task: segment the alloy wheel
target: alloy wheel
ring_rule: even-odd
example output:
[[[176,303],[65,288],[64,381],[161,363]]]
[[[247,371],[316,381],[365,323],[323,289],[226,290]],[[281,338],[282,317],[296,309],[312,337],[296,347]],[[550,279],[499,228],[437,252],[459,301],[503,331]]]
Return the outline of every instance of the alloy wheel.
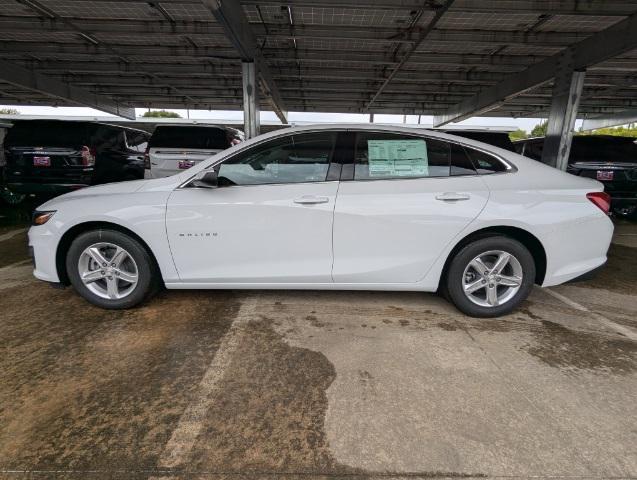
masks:
[[[484,307],[495,307],[505,304],[513,298],[520,289],[523,279],[523,269],[518,259],[510,253],[500,250],[491,250],[483,253],[475,257],[466,267],[463,274],[463,291],[465,295],[472,303]]]
[[[78,261],[78,270],[80,278],[88,290],[102,298],[113,300],[125,298],[134,290],[138,283],[139,275],[137,265],[129,252],[117,245],[105,241],[91,245],[82,251]]]

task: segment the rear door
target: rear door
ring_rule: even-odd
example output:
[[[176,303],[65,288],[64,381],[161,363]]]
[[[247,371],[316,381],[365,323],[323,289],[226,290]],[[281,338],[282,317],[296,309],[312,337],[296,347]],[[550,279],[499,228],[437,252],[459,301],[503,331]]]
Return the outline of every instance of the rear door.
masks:
[[[446,246],[478,215],[487,202],[489,191],[462,148],[440,140],[400,134],[364,131],[356,134],[353,165],[345,165],[336,203],[334,218],[334,255],[333,280],[337,283],[382,283],[411,284],[422,279]]]
[[[230,146],[227,133],[224,129],[216,127],[203,127],[158,126],[155,131],[149,143],[150,173],[151,178],[160,178],[178,173],[191,167]]]

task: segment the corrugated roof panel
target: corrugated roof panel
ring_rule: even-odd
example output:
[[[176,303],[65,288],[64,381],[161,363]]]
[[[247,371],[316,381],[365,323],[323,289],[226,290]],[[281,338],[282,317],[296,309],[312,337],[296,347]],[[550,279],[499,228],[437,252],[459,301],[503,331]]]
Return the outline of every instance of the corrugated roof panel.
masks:
[[[208,21],[206,20],[215,21],[214,16],[206,6],[197,3],[187,4],[173,3],[169,1],[165,1],[160,3],[160,4],[172,18],[178,21]]]
[[[620,21],[624,18],[615,16],[611,17],[575,15],[556,15],[548,20],[537,28],[537,31],[577,32],[597,32],[603,30]]]
[[[295,22],[307,25],[341,25],[364,26],[406,26],[413,20],[414,16],[411,10],[402,9],[398,7],[394,10],[378,10],[363,8],[354,9],[350,8],[295,7],[292,7],[292,13]]]
[[[437,29],[455,29],[478,30],[498,30],[511,31],[524,30],[532,26],[538,19],[538,15],[534,14],[487,13],[448,11],[437,24]]]
[[[164,18],[159,11],[151,7],[149,3],[132,1],[128,2],[88,1],[39,0],[42,5],[61,16],[71,18],[104,19],[162,19]]]

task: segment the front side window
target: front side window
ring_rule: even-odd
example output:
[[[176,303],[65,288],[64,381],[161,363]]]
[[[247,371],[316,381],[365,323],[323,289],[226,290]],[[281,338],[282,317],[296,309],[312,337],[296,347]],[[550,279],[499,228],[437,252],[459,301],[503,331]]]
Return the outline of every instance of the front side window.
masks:
[[[321,182],[326,180],[331,159],[333,155],[336,132],[317,132],[291,135],[258,145],[234,156],[221,164],[218,171],[219,186],[235,185],[250,185],[290,183]]]
[[[450,173],[449,152],[449,144],[436,140],[397,134],[365,132],[357,134],[354,171],[354,180],[361,180],[436,177],[448,177]]]

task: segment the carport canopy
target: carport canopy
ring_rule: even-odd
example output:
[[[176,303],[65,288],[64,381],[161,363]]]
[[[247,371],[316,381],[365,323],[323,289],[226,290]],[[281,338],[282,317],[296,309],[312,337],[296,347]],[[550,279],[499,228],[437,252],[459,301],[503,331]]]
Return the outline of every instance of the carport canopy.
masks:
[[[134,117],[134,107],[227,110],[244,108],[245,87],[255,89],[253,115],[261,108],[275,111],[284,123],[287,111],[434,115],[435,127],[474,116],[525,117],[548,117],[553,99],[565,87],[579,89],[577,102],[564,105],[587,119],[622,118],[625,124],[637,110],[637,5],[634,0],[317,0],[173,0],[167,1],[105,0],[0,0],[0,103],[19,105],[84,105],[129,118]],[[574,74],[581,72],[578,85],[571,82]]]

